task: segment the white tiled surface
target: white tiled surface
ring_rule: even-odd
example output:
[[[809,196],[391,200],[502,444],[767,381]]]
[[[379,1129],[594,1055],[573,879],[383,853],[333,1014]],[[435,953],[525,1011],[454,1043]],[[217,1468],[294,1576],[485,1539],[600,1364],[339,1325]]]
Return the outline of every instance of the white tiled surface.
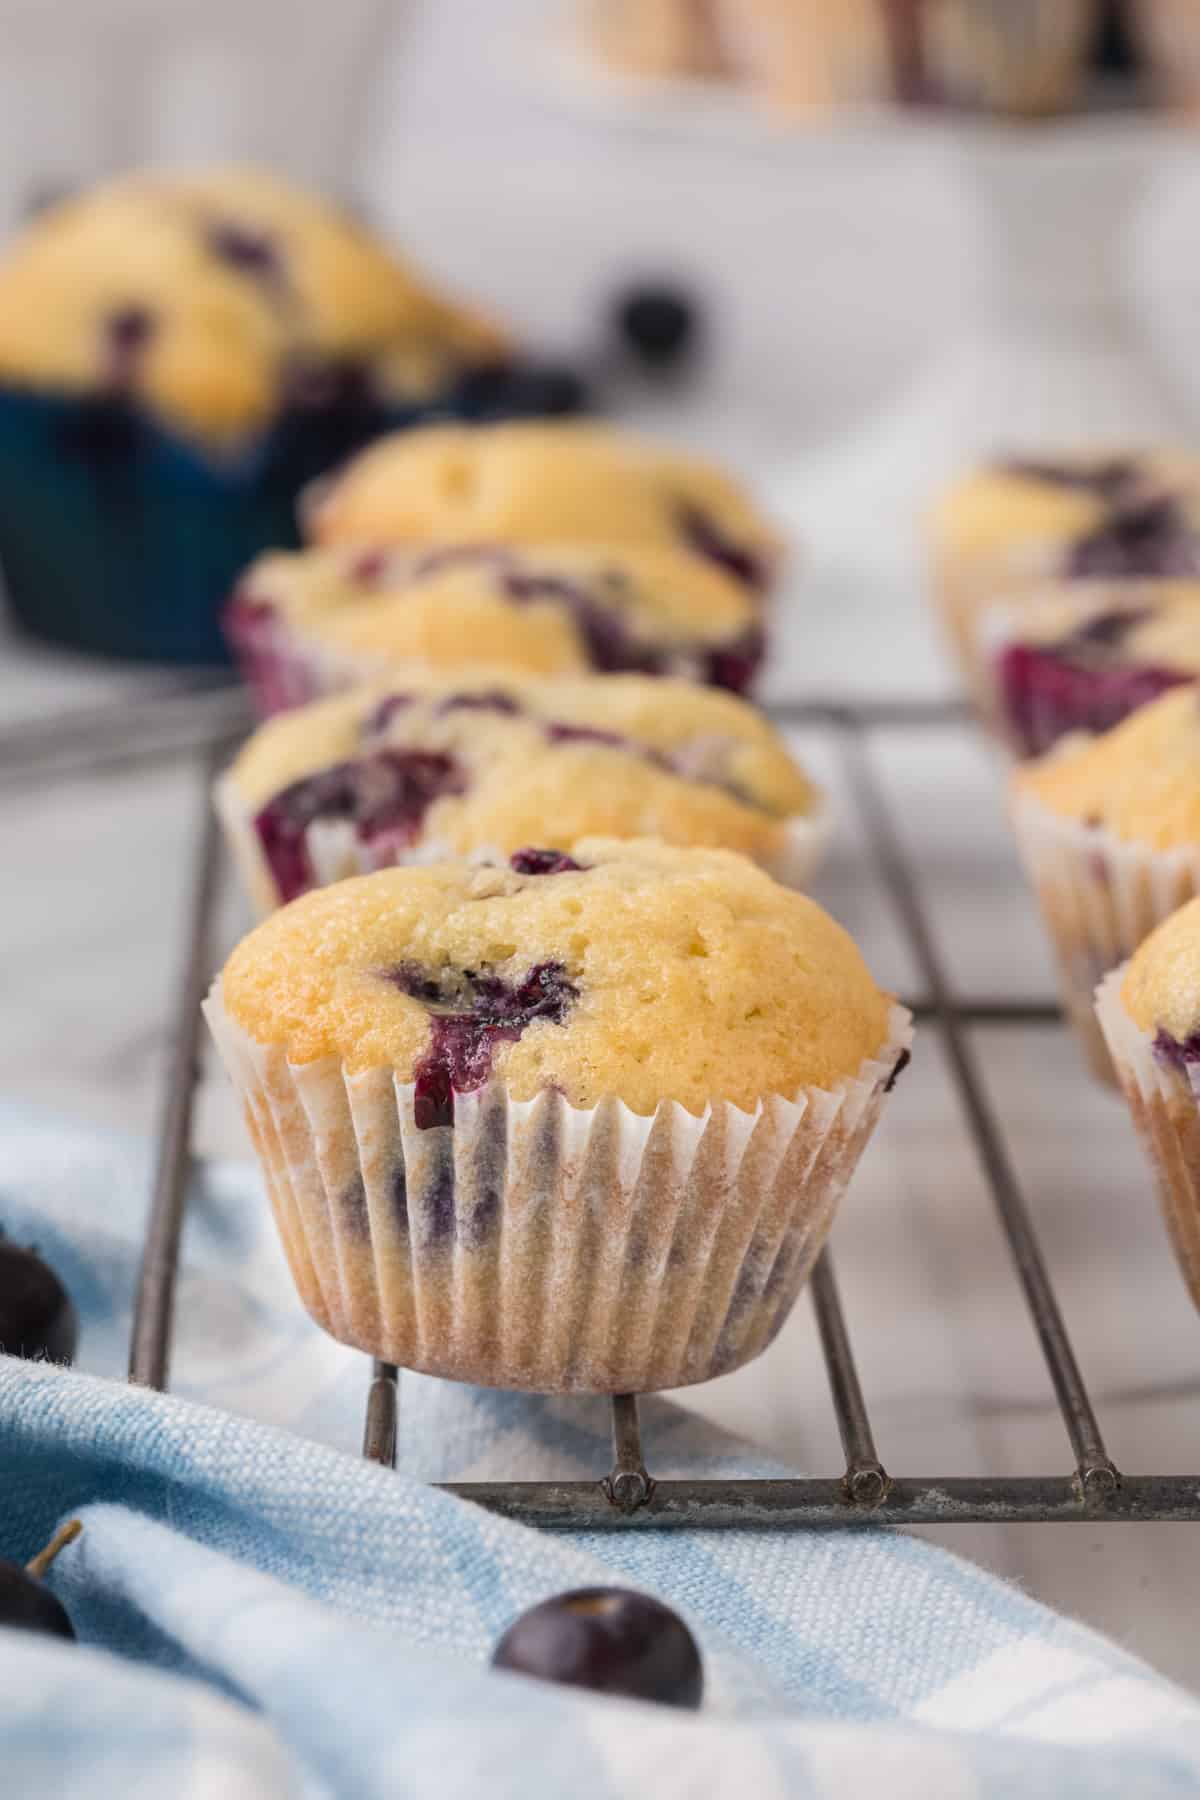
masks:
[[[1149,362],[1104,293],[1088,316],[1054,332],[968,306],[980,227],[964,204],[961,161],[931,140],[904,140],[889,157],[825,143],[789,161],[620,137],[505,87],[481,50],[473,77],[452,56],[466,6],[446,0],[377,133],[370,191],[419,251],[551,338],[578,343],[588,311],[623,268],[681,266],[708,293],[721,344],[705,378],[672,397],[631,396],[627,410],[745,460],[810,547],[805,577],[783,601],[769,691],[946,692],[948,684],[919,592],[912,525],[917,499],[957,456],[1006,434],[1177,428]],[[154,1120],[199,792],[190,764],[75,772],[39,789],[0,764],[0,841],[21,851],[5,860],[0,941],[0,1089],[106,1123],[147,1130]],[[841,1286],[883,1459],[898,1472],[1065,1472],[1070,1453],[934,1033],[928,1029],[835,1233]],[[1114,1456],[1130,1469],[1182,1472],[1200,1467],[1200,1326],[1183,1296],[1120,1103],[1089,1085],[1060,1033],[993,1029],[976,1041]],[[953,979],[965,991],[1038,993],[1050,980],[1039,927],[1015,873],[991,754],[966,732],[880,735],[878,763],[917,859]],[[1104,1628],[1200,1689],[1200,1567],[1194,1527],[963,1527],[940,1536]],[[815,1471],[838,1467],[838,1450],[809,1308],[804,1304],[767,1359],[686,1398]],[[820,894],[858,936],[880,977],[909,992],[918,984],[846,806]],[[119,695],[128,679],[9,649],[0,661],[0,723]],[[203,1087],[198,1136],[208,1150],[242,1145],[223,1084],[208,1078]],[[817,772],[839,791],[829,744],[807,732],[796,741]],[[503,205],[489,204],[486,146],[504,132]],[[451,82],[455,133],[443,128]],[[230,898],[225,936],[241,922]]]

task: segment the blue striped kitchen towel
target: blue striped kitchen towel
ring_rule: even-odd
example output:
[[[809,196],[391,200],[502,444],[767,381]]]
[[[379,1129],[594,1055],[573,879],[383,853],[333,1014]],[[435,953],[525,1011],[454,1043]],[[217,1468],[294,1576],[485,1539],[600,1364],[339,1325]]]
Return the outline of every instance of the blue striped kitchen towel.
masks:
[[[252,1170],[215,1165],[196,1178],[181,1286],[175,1393],[166,1398],[120,1386],[147,1172],[140,1146],[1,1107],[0,1226],[40,1247],[70,1285],[84,1318],[79,1374],[0,1359],[0,1554],[25,1558],[72,1512],[86,1524],[50,1577],[78,1625],[80,1647],[0,1630],[0,1792],[6,1800],[85,1795],[91,1800],[273,1800],[277,1796],[615,1800],[857,1796],[886,1788],[894,1800],[1162,1796],[1200,1793],[1200,1705],[1115,1646],[935,1547],[888,1531],[537,1535],[422,1485],[441,1474],[467,1476],[501,1456],[533,1473],[592,1474],[605,1462],[604,1404],[539,1400],[406,1379],[403,1401],[412,1465],[400,1476],[364,1465],[354,1453],[363,1399],[363,1360],[322,1339],[298,1311]],[[543,1686],[489,1671],[489,1649],[516,1612],[567,1585],[614,1579],[657,1592],[687,1616],[701,1641],[709,1680],[705,1706],[696,1716]],[[754,1473],[753,1454],[679,1411],[654,1402],[655,1455],[675,1465]]]

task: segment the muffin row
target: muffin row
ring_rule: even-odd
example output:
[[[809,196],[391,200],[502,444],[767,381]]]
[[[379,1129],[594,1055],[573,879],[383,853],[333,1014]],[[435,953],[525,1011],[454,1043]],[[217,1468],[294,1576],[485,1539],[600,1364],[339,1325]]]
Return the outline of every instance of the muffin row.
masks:
[[[217,787],[217,806],[252,898],[267,916],[233,954],[206,1005],[214,1035],[239,1092],[298,1289],[311,1316],[337,1337],[387,1361],[465,1380],[545,1391],[644,1391],[709,1379],[756,1356],[777,1333],[822,1245],[836,1206],[910,1048],[909,1015],[875,984],[847,934],[800,891],[826,835],[827,806],[766,720],[740,695],[761,652],[780,540],[738,485],[715,468],[597,426],[550,425],[421,428],[367,450],[306,502],[311,549],[259,563],[237,589],[228,623],[265,720]]]
[[[1017,760],[1009,785],[1009,817],[1055,953],[1064,1007],[1095,1075],[1122,1088],[1151,1154],[1171,1234],[1193,1296],[1200,1306],[1200,1126],[1190,1073],[1200,1060],[1200,698],[1200,461],[1177,450],[1010,460],[977,471],[942,495],[931,516],[934,593],[981,714]]]

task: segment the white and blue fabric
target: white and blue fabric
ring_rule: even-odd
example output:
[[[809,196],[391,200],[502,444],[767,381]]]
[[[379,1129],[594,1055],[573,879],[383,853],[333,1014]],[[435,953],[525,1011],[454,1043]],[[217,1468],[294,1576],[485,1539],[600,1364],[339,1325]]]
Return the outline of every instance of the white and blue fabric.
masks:
[[[535,1399],[404,1378],[401,1474],[366,1466],[357,1455],[366,1367],[310,1327],[293,1296],[254,1171],[214,1165],[197,1175],[186,1233],[172,1395],[120,1386],[148,1175],[142,1147],[1,1107],[0,1227],[41,1248],[69,1285],[82,1313],[81,1374],[0,1358],[0,1554],[25,1560],[69,1514],[86,1526],[48,1578],[76,1621],[80,1646],[0,1629],[0,1791],[6,1800],[85,1795],[91,1800],[275,1800],[275,1796],[436,1796],[438,1800],[694,1800],[890,1794],[891,1800],[1124,1799],[1200,1794],[1200,1705],[1116,1647],[931,1545],[885,1530],[542,1535],[513,1525],[422,1484],[476,1474],[593,1475],[606,1464],[608,1410],[603,1402]],[[589,1695],[490,1671],[489,1650],[518,1611],[558,1590],[599,1579],[653,1590],[687,1617],[702,1645],[709,1688],[698,1715]],[[659,1470],[762,1473],[758,1456],[660,1401],[647,1408]]]

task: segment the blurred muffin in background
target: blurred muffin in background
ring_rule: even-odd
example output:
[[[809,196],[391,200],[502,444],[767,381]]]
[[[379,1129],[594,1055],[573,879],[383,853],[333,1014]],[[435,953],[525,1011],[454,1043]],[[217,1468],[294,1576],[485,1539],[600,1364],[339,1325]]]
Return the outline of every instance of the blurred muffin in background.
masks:
[[[419,279],[355,218],[260,171],[228,168],[199,174],[130,176],[55,206],[25,228],[0,264],[0,560],[16,613],[29,628],[62,642],[127,656],[218,660],[218,606],[239,567],[266,544],[295,542],[294,499],[301,486],[382,429],[436,412],[485,417],[520,397],[522,371],[506,336],[484,316],[447,300]]]
[[[688,683],[629,674],[532,681],[500,671],[468,667],[431,673],[411,670],[270,720],[258,729],[216,787],[216,806],[252,899],[266,912],[316,885],[393,864],[489,854],[504,859],[532,843],[559,853],[589,833],[740,850],[789,885],[803,886],[821,854],[828,832],[828,809],[773,727],[748,702]]]
[[[385,438],[362,453],[305,499],[303,523],[308,540],[321,544],[497,546],[575,542],[675,547],[719,568],[752,591],[767,588],[782,559],[782,539],[740,482],[709,460],[605,425],[562,420],[471,427],[439,424]]]
[[[1004,736],[1017,757],[1039,756],[1068,734],[1105,732],[1172,687],[1200,680],[1200,582],[1121,581],[1067,584],[1000,608],[985,618],[983,629],[987,657],[996,691],[996,713]]]
[[[981,710],[990,717],[995,695],[980,623],[989,608],[1062,581],[1200,578],[1200,459],[1187,452],[1167,450],[1110,450],[998,457],[948,484],[935,498],[926,519],[933,595],[951,649]]]
[[[548,544],[510,547],[483,543],[391,550],[346,546],[264,555],[245,573],[224,616],[230,643],[261,715],[282,711],[407,664],[436,668],[488,663],[535,676],[628,671],[686,679],[742,693],[749,686],[764,653],[764,629],[757,600],[729,573],[684,550],[662,545]]]
[[[1146,57],[1157,97],[1167,108],[1191,115],[1200,114],[1200,10],[1193,0],[1127,0],[1135,43]]]
[[[1052,752],[1013,771],[1010,786],[1010,815],[1021,859],[1035,893],[1056,958],[1062,1002],[1094,1074],[1112,1082],[1112,1066],[1092,1004],[1097,985],[1178,907],[1200,894],[1200,692],[1191,685],[1178,687],[1134,712],[1113,730],[1093,738],[1064,739]]]
[[[591,39],[599,55],[613,65],[644,76],[709,76],[743,87],[773,112],[794,116],[868,102],[951,106],[1024,116],[1058,113],[1074,105],[1096,28],[1096,0],[837,0],[663,0],[600,0],[591,13]]]

